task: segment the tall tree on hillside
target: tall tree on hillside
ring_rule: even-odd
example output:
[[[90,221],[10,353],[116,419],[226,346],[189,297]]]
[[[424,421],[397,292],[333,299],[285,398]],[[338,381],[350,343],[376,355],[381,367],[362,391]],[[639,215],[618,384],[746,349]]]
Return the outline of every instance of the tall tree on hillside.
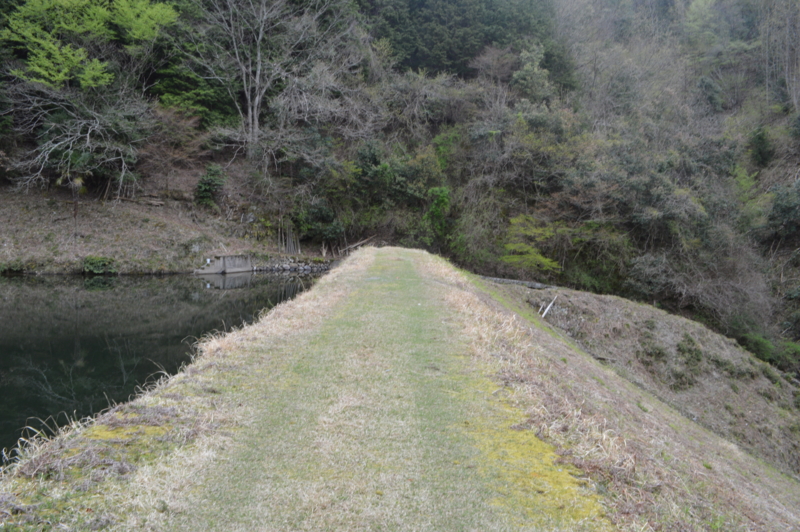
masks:
[[[800,11],[796,0],[772,0],[764,3],[763,8],[764,15],[761,26],[761,39],[764,48],[765,70],[768,96],[792,107],[797,111],[800,107]]]
[[[344,51],[356,33],[355,15],[344,0],[313,0],[296,2],[291,0],[193,0],[195,21],[186,33],[187,44],[184,49],[196,73],[202,77],[225,87],[241,118],[241,141],[247,148],[248,158],[255,159],[260,155],[266,111],[270,100],[280,94],[297,79],[308,75],[321,64],[334,65],[341,71],[355,68]]]

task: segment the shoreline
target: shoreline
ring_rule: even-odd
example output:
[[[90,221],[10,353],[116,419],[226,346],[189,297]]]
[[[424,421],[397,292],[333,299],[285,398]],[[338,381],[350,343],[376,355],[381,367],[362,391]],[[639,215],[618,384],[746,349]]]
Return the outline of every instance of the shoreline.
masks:
[[[206,258],[218,255],[250,255],[256,268],[275,271],[301,263],[311,266],[329,264],[335,259],[331,256],[323,257],[315,247],[303,246],[304,253],[287,253],[280,251],[275,234],[266,233],[255,223],[243,222],[208,212],[184,200],[164,198],[163,205],[155,206],[146,204],[85,199],[81,202],[79,214],[75,219],[72,207],[57,200],[60,191],[33,191],[29,193],[19,193],[0,186],[0,220],[5,228],[0,234],[0,276],[19,275],[80,275],[85,273],[84,261],[88,258],[100,259],[114,266],[108,273],[128,275],[166,275],[190,273],[204,265]]]
[[[151,271],[128,269],[101,274],[96,274],[85,271],[82,259],[79,263],[74,261],[67,265],[54,269],[45,264],[31,268],[19,270],[0,264],[0,277],[72,276],[158,276],[181,275],[197,275],[196,269],[181,269],[172,270],[166,269]],[[254,261],[252,273],[289,273],[294,274],[301,273],[324,273],[331,270],[343,258],[322,258],[311,255],[279,255],[266,261]],[[114,257],[107,257],[115,262]]]

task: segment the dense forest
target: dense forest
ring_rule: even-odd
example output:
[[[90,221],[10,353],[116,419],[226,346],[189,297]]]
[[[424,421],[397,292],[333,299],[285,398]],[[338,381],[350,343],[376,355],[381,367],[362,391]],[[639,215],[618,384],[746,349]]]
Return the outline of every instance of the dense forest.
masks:
[[[764,360],[789,373],[800,371],[800,10],[795,0],[358,0],[54,0],[10,0],[0,4],[0,179],[20,190],[51,186],[107,199],[129,197],[173,167],[196,172],[195,198],[212,212],[231,179],[248,183],[250,195],[236,200],[258,208],[248,222],[253,238],[271,238],[287,226],[304,243],[329,250],[377,233],[386,241],[431,249],[474,271],[541,281],[647,301],[697,319],[737,339]]]

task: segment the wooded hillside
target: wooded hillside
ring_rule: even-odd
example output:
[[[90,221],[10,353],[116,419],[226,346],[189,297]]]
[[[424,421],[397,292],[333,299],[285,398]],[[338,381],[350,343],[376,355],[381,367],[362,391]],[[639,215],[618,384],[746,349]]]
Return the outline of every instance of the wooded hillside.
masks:
[[[170,191],[187,175],[196,201],[221,216],[239,220],[253,239],[295,234],[306,247],[330,250],[376,233],[389,242],[435,250],[476,272],[538,280],[648,301],[696,318],[739,340],[761,358],[790,373],[800,370],[800,295],[798,148],[800,141],[800,10],[793,0],[619,0],[359,0],[180,0],[170,4],[149,0],[18,0],[0,5],[3,68],[0,89],[0,179],[23,190],[42,187],[68,190],[78,199],[132,197],[146,190]]]

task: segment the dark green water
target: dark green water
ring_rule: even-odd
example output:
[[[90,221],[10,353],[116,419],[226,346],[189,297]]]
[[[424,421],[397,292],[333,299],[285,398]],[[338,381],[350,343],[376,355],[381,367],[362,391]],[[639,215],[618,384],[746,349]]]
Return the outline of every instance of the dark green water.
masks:
[[[0,278],[0,448],[13,448],[27,425],[41,430],[44,419],[50,426],[97,413],[113,402],[127,401],[138,387],[157,377],[158,372],[174,373],[189,360],[195,340],[210,332],[226,330],[252,322],[261,311],[294,296],[310,284],[310,279],[238,274],[203,278],[188,276],[149,277],[34,277]]]

